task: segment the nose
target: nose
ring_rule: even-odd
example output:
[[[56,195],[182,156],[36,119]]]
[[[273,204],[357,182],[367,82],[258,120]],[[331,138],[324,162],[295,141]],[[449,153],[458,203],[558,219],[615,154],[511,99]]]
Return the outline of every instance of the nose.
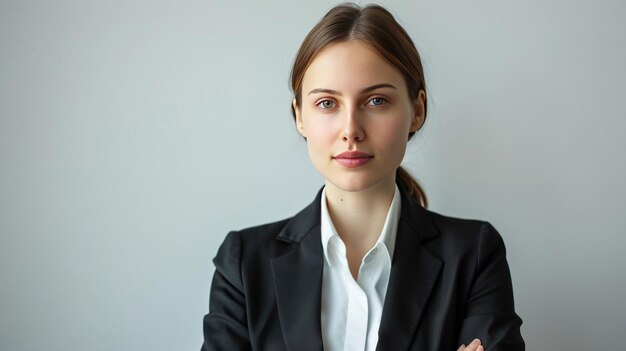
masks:
[[[361,119],[357,109],[352,108],[347,110],[345,115],[344,128],[342,137],[343,141],[350,143],[360,142],[365,139],[365,133],[363,128]]]

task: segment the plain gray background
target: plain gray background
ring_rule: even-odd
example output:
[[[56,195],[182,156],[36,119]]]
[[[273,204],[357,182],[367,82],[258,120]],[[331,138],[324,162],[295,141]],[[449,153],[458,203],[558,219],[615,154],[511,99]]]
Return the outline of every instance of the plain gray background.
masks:
[[[10,351],[35,350],[198,350],[202,341],[202,318],[208,309],[208,292],[213,270],[211,260],[227,231],[289,217],[310,202],[322,183],[291,120],[288,75],[292,59],[305,34],[336,1],[29,1],[0,1],[0,349]],[[490,220],[504,237],[513,278],[517,310],[525,322],[522,329],[529,350],[623,350],[626,321],[626,260],[625,249],[626,205],[626,2],[616,1],[436,1],[383,1],[410,33],[422,55],[429,89],[429,115],[425,127],[411,143],[404,163],[425,186],[433,210],[449,215]]]

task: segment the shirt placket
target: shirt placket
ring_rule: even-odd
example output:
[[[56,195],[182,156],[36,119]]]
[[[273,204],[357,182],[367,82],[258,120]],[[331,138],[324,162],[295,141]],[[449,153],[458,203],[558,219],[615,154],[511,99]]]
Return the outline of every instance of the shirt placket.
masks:
[[[353,278],[349,270],[345,253],[342,258],[343,273],[346,284],[346,290],[348,294],[348,299],[346,321],[346,330],[344,342],[344,351],[361,351],[365,350],[368,325],[368,317],[369,309],[367,296],[365,292],[357,282]]]

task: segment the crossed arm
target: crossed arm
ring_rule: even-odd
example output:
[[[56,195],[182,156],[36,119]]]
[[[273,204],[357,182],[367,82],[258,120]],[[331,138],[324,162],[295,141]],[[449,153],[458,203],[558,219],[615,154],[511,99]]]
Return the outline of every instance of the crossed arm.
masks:
[[[487,224],[482,226],[477,262],[477,271],[471,287],[463,321],[455,345],[460,345],[456,351],[484,351],[486,347],[491,351],[522,351],[526,348],[519,332],[521,321],[513,309],[512,290],[509,269],[506,261],[504,245],[500,236],[491,225]],[[241,274],[239,253],[240,239],[237,234],[229,236],[215,260],[216,270],[211,291],[211,312],[205,317],[204,324],[205,341],[202,350],[252,350],[247,323],[245,298]]]

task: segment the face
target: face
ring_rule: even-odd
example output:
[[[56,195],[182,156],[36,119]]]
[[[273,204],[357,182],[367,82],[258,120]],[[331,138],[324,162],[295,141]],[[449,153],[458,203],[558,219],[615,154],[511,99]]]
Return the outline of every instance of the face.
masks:
[[[345,191],[362,191],[378,186],[388,186],[395,183],[395,173],[405,154],[409,134],[420,128],[424,120],[424,91],[414,100],[409,98],[405,81],[400,71],[386,61],[368,44],[357,41],[348,41],[332,45],[321,52],[313,61],[304,74],[301,93],[302,101],[300,108],[294,105],[299,132],[306,138],[309,154],[314,166],[326,180],[326,186],[333,186]]]

